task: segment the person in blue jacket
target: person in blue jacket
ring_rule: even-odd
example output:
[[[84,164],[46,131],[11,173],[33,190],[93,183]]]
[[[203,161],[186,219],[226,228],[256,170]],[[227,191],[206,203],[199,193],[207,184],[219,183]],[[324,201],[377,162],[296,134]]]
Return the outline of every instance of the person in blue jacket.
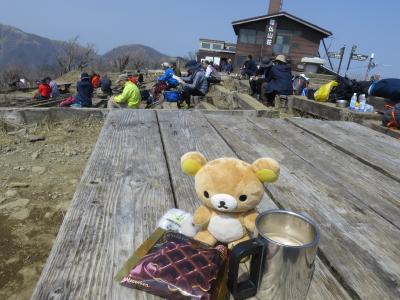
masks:
[[[173,69],[170,65],[169,63],[165,62],[161,65],[164,70],[164,74],[161,76],[157,77],[157,82],[152,89],[149,97],[147,100],[147,104],[146,108],[150,108],[153,104],[153,103],[158,102],[160,97],[164,90],[165,91],[176,87],[180,84],[178,80],[174,78],[175,73]]]
[[[77,82],[77,93],[75,103],[70,106],[72,107],[91,107],[92,105],[93,87],[90,81],[89,75],[86,73],[82,73],[81,76],[81,80]]]
[[[278,55],[275,59],[275,65],[271,69],[266,79],[266,82],[262,85],[261,90],[262,91],[261,96],[262,102],[268,106],[273,106],[275,95],[292,95],[293,93],[292,77],[291,68],[286,59],[285,55]]]
[[[167,83],[169,88],[177,87],[179,84],[178,80],[172,77],[175,75],[176,75],[173,69],[170,65],[169,63],[165,62],[162,65],[162,66],[165,71],[163,75],[159,77],[158,76],[158,81]]]

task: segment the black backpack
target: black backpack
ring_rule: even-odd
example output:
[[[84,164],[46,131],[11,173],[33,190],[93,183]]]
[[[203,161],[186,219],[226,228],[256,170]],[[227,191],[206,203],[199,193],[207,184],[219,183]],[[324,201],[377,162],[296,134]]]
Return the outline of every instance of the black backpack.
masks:
[[[400,103],[397,104],[393,106],[387,105],[385,105],[385,106],[384,115],[383,113],[382,120],[382,125],[383,125],[389,128],[396,128],[400,129]]]
[[[150,92],[147,90],[140,90],[141,98],[143,100],[147,100],[150,96]]]

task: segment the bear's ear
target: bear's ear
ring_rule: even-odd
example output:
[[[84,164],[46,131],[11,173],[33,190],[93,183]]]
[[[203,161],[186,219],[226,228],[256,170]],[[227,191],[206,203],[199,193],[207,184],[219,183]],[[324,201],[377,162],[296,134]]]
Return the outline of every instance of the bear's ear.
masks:
[[[207,163],[207,161],[203,155],[201,153],[197,152],[188,152],[181,157],[181,167],[184,173],[190,176],[195,176],[200,169]]]
[[[278,162],[271,158],[261,158],[257,160],[252,164],[252,168],[256,174],[256,175],[261,182],[265,183],[272,183],[276,181],[278,179],[280,171],[280,167]]]

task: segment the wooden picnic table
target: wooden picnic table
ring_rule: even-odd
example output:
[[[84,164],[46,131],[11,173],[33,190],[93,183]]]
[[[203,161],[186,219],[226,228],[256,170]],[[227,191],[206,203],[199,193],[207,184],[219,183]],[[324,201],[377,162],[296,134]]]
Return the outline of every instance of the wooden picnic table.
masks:
[[[155,299],[152,295],[120,286],[113,278],[129,257],[156,228],[156,223],[168,209],[175,207],[191,212],[200,204],[194,189],[194,180],[180,171],[180,156],[189,151],[201,151],[209,160],[224,156],[237,157],[249,162],[264,156],[273,157],[281,163],[281,176],[276,184],[268,185],[259,211],[278,207],[306,213],[321,226],[321,239],[314,278],[307,299],[400,299],[400,188],[399,165],[400,141],[354,123],[296,119],[271,119],[238,114],[232,115],[215,112],[183,111],[113,110],[107,118],[39,281],[31,299]]]

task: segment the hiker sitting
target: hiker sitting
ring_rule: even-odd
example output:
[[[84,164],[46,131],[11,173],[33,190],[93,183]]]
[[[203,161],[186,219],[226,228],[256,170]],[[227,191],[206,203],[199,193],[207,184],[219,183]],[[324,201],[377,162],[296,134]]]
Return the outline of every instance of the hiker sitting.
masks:
[[[19,84],[20,88],[30,88],[30,84],[28,80],[24,78],[22,78],[19,80]]]
[[[292,95],[293,93],[292,79],[291,68],[286,59],[285,55],[278,55],[275,59],[275,65],[273,66],[261,88],[262,89],[261,98],[263,103],[268,106],[273,106],[274,99],[276,95]]]
[[[101,79],[100,75],[96,73],[93,73],[92,77],[91,78],[91,82],[94,89],[96,89],[100,87],[100,83]]]
[[[161,65],[164,70],[164,74],[161,76],[157,78],[157,82],[152,89],[150,93],[150,97],[148,99],[147,103],[147,107],[151,106],[153,102],[157,102],[164,90],[165,91],[176,87],[179,85],[179,81],[175,78],[173,78],[177,76],[176,75],[173,69],[170,65],[169,63],[165,62]]]
[[[221,82],[221,76],[220,74],[213,66],[208,60],[205,60],[203,64],[203,66],[205,70],[205,77],[206,77],[209,84],[217,84]]]
[[[140,108],[141,98],[141,94],[139,88],[129,80],[127,75],[124,74],[119,76],[117,83],[123,88],[122,94],[112,97],[108,102],[108,108],[129,108],[136,109]]]
[[[60,95],[60,94],[57,83],[49,77],[46,77],[45,79],[47,84],[49,85],[51,89],[51,93],[50,97],[53,98],[59,97]]]
[[[186,67],[190,76],[181,78],[180,83],[183,87],[182,98],[177,104],[178,108],[181,108],[184,100],[186,103],[188,108],[191,106],[190,99],[191,96],[205,96],[208,91],[208,82],[205,76],[205,71],[197,61],[194,60],[187,62]]]
[[[242,68],[242,70],[241,74],[248,77],[249,78],[253,76],[255,76],[257,69],[257,65],[255,61],[253,59],[252,55],[248,55],[246,60]]]
[[[268,77],[270,71],[273,65],[271,60],[268,58],[263,58],[263,59],[257,69],[255,76],[250,77],[249,83],[250,83],[251,90],[251,94],[252,96],[261,94],[261,87]]]
[[[138,71],[137,69],[137,86],[141,86],[144,82],[144,76],[139,69]]]
[[[179,84],[178,80],[174,78],[174,74],[176,77],[176,75],[173,69],[170,65],[169,63],[165,62],[162,65],[162,66],[165,71],[163,75],[159,77],[158,78],[158,82],[163,82],[167,84],[168,86],[168,88],[173,88],[178,86]]]
[[[93,87],[88,74],[86,73],[82,73],[81,76],[81,80],[77,82],[77,93],[75,103],[72,104],[71,107],[92,107],[92,105]]]
[[[33,99],[38,100],[46,100],[50,98],[51,92],[51,87],[47,84],[45,80],[40,80],[42,81],[37,81],[38,86],[38,90],[35,94],[33,98]]]
[[[100,87],[101,91],[104,95],[111,96],[112,94],[112,88],[111,90],[112,83],[110,79],[109,79],[107,74],[104,74],[100,81]]]

